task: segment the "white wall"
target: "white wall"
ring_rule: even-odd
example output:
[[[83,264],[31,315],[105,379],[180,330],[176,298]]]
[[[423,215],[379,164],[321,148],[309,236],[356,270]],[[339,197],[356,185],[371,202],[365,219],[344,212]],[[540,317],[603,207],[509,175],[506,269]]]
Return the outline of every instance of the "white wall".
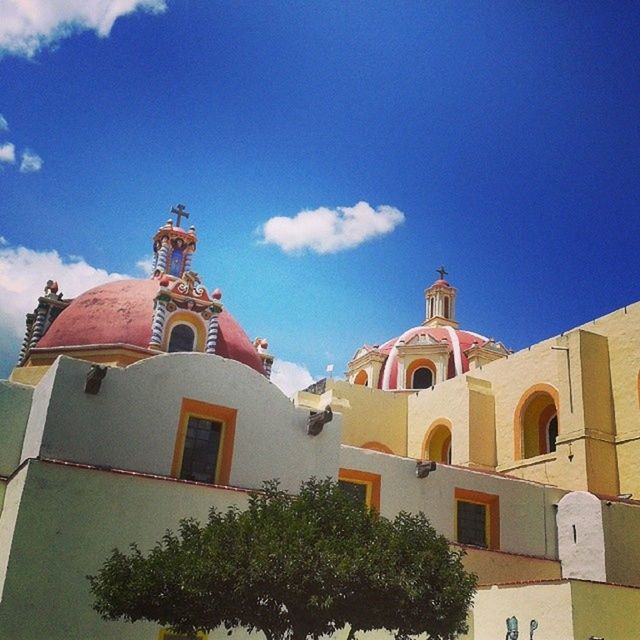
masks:
[[[170,476],[182,400],[186,398],[237,409],[237,415],[230,483],[237,486],[258,487],[267,479],[280,478],[285,489],[296,491],[302,480],[314,475],[318,477],[336,476],[342,419],[337,414],[318,436],[312,437],[305,434],[309,410],[296,409],[280,390],[263,376],[243,364],[208,354],[164,354],[141,361],[124,369],[110,368],[97,395],[86,394],[84,390],[85,378],[91,364],[62,356],[36,389],[22,458],[46,457]]]

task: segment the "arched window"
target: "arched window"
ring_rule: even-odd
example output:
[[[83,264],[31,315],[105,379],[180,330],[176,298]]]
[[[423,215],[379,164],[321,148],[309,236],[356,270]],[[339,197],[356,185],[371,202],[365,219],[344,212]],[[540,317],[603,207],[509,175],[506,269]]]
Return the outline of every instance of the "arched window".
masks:
[[[429,301],[429,316],[430,318],[433,317],[434,313],[434,300],[432,296]]]
[[[171,331],[167,352],[190,352],[194,350],[195,338],[195,332],[189,325],[183,324],[176,324]]]
[[[423,448],[423,455],[424,459],[432,460],[437,462],[450,464],[452,459],[451,454],[451,431],[448,425],[443,423],[432,425],[428,431]]]
[[[420,367],[415,370],[413,374],[411,388],[416,389],[425,389],[431,387],[433,383],[433,373],[430,368],[426,367]]]
[[[354,384],[358,385],[367,386],[368,382],[368,376],[365,370],[360,370],[354,379]]]
[[[558,434],[558,410],[556,402],[557,392],[548,385],[536,385],[525,394],[521,400],[516,411],[516,429],[520,432],[516,434],[516,458],[529,458],[556,451],[556,441]],[[521,448],[518,452],[518,443]]]
[[[449,319],[450,315],[450,300],[448,296],[444,296],[444,317]]]

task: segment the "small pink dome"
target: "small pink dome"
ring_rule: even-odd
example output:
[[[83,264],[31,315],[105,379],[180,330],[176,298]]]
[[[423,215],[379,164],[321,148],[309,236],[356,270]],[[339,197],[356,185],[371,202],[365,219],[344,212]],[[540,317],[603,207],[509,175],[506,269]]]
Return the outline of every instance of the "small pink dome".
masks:
[[[450,285],[447,280],[442,279],[438,279],[430,286],[435,287],[450,287]]]
[[[155,279],[141,280],[130,279],[110,282],[85,292],[73,300],[54,322],[38,343],[37,349],[52,349],[76,346],[128,345],[147,349],[151,338],[151,330],[155,297],[159,290],[160,283]],[[217,355],[238,361],[251,367],[260,373],[264,373],[262,362],[249,338],[231,314],[224,310],[219,315],[219,327],[216,351]]]
[[[475,344],[487,342],[487,338],[478,334],[449,327],[430,327],[420,326],[409,329],[401,335],[386,342],[379,347],[379,351],[388,356],[382,368],[378,382],[378,388],[391,390],[398,389],[398,371],[397,346],[408,343],[415,337],[421,335],[427,336],[438,342],[446,343],[449,352],[447,378],[451,378],[469,370],[469,364],[465,351]]]

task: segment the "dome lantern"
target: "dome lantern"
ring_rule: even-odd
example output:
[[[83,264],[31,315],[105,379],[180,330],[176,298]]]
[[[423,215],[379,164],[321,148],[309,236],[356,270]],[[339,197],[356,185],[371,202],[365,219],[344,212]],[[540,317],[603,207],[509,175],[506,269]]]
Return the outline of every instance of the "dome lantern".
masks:
[[[425,295],[426,309],[424,325],[428,327],[440,327],[449,326],[457,329],[459,325],[455,318],[455,305],[457,293],[456,288],[452,287],[443,277],[448,274],[442,265],[437,271],[441,277],[425,290]]]

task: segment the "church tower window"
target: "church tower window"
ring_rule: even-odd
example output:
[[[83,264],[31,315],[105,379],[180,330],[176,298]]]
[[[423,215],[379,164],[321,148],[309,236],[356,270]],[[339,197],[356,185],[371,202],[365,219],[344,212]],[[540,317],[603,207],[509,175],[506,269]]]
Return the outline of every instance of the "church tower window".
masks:
[[[185,324],[177,324],[172,328],[167,352],[171,353],[176,352],[190,352],[194,350],[195,338],[195,334],[192,328]]]
[[[221,422],[190,416],[188,420],[180,474],[180,478],[190,480],[209,483],[214,483],[216,479],[216,472],[223,426]]]

